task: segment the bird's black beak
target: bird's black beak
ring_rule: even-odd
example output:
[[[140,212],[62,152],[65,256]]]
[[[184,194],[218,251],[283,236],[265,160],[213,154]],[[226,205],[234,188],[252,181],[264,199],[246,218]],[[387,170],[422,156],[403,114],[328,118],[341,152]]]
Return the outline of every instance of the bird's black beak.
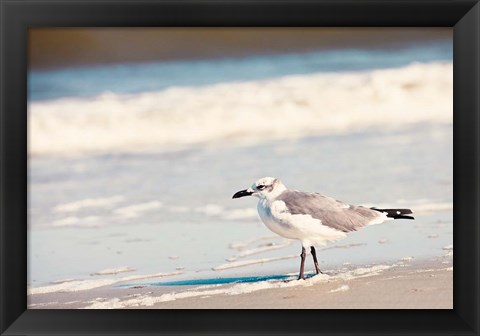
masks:
[[[241,198],[239,197],[249,196],[253,194],[253,191],[251,191],[247,189],[239,191],[233,195],[232,199]]]

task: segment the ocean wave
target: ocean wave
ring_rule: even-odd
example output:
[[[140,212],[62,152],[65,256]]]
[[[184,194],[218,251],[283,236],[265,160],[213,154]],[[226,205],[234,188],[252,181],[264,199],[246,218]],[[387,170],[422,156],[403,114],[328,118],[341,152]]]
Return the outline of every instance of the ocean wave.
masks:
[[[55,213],[63,213],[76,212],[85,208],[106,208],[110,207],[119,202],[123,200],[123,196],[111,196],[113,197],[97,198],[89,198],[63,204],[56,205],[52,210]]]
[[[93,276],[96,275],[115,275],[121,273],[127,272],[131,272],[136,271],[134,268],[127,266],[123,266],[121,267],[104,269],[90,274]]]
[[[100,222],[101,217],[97,216],[91,216],[81,217],[73,216],[69,216],[67,217],[61,218],[53,221],[51,225],[54,227],[73,227],[71,226],[80,227],[96,227],[100,226],[99,220]]]
[[[256,254],[264,253],[265,252],[269,252],[273,250],[281,249],[290,245],[291,245],[292,241],[293,240],[285,240],[285,242],[278,244],[271,243],[266,245],[242,251],[234,256],[227,259],[228,262],[232,262],[237,260],[238,258],[242,258]]]
[[[159,150],[173,146],[185,146],[213,141],[231,142],[246,141],[259,141],[300,137],[310,135],[337,134],[352,132],[360,129],[401,127],[407,124],[424,122],[451,123],[453,110],[453,63],[434,62],[430,63],[416,63],[400,68],[357,72],[301,75],[236,83],[224,83],[199,87],[172,87],[161,91],[132,94],[119,94],[107,93],[91,98],[65,98],[47,101],[29,102],[29,151],[31,155],[61,155],[97,152]]]
[[[268,235],[270,236],[257,237],[241,241],[231,243],[228,248],[238,250],[240,251],[249,246],[255,243],[257,243],[263,241],[267,241],[266,245],[267,244],[271,244],[271,241],[274,241],[280,239],[278,236],[274,236]]]
[[[269,258],[254,259],[238,261],[232,261],[212,268],[212,270],[217,271],[225,270],[227,269],[236,268],[255,265],[258,264],[262,264],[271,262],[275,261],[279,261],[287,259],[298,258],[298,256],[296,255],[287,255],[289,256],[285,256]]]
[[[150,211],[155,210],[163,206],[163,203],[158,201],[150,201],[152,202],[141,203],[127,206],[116,209],[113,212],[114,214],[124,218],[131,218],[138,217],[141,213]]]

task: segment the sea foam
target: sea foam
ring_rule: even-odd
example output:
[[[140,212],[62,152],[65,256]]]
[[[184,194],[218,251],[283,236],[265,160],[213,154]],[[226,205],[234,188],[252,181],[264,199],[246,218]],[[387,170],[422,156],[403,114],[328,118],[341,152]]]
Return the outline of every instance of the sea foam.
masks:
[[[367,268],[361,268],[334,275],[321,274],[302,280],[294,280],[296,276],[293,274],[291,280],[287,281],[283,280],[272,280],[249,283],[240,283],[229,286],[200,286],[187,291],[167,293],[159,296],[141,295],[131,299],[123,300],[119,298],[108,299],[104,298],[98,298],[89,302],[89,305],[84,308],[89,309],[103,309],[122,308],[146,306],[150,307],[163,302],[173,301],[186,298],[199,297],[205,297],[217,295],[237,295],[246,294],[267,289],[276,289],[294,287],[309,287],[317,284],[330,282],[338,280],[346,281],[351,280],[378,275],[387,270],[397,265],[378,265]],[[345,291],[350,289],[348,285],[342,285],[342,286],[330,292]]]
[[[305,75],[294,75],[271,79],[219,84],[199,87],[171,87],[161,91],[132,94],[105,93],[92,98],[63,98],[46,101],[32,101],[28,103],[29,119],[29,150],[31,155],[57,154],[62,155],[96,152],[159,150],[173,146],[185,146],[213,141],[233,142],[244,141],[260,141],[300,137],[310,135],[339,134],[367,128],[383,129],[421,122],[452,123],[453,105],[453,63],[432,62],[428,63],[416,63],[400,68],[338,73],[321,73]]]

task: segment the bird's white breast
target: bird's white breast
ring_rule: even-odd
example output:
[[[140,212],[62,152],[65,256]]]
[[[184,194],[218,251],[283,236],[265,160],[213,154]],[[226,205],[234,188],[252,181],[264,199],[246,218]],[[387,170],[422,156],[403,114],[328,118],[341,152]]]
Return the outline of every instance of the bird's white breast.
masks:
[[[286,238],[297,239],[295,234],[294,229],[288,222],[280,221],[275,217],[272,213],[272,209],[269,203],[266,199],[262,199],[258,202],[257,209],[260,217],[264,224],[272,231],[277,234]]]

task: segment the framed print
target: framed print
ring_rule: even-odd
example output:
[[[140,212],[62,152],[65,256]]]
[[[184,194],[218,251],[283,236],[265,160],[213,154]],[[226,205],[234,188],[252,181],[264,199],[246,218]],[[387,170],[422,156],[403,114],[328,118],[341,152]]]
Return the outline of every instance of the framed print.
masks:
[[[29,28],[28,112],[29,196],[28,309],[170,308],[239,309],[332,309],[453,309],[453,231],[452,214],[453,172],[453,30],[449,28],[201,28],[169,28]]]
[[[191,334],[346,334],[478,334],[478,195],[479,37],[480,7],[476,1],[208,2],[2,1],[1,177],[1,259],[1,334]]]

